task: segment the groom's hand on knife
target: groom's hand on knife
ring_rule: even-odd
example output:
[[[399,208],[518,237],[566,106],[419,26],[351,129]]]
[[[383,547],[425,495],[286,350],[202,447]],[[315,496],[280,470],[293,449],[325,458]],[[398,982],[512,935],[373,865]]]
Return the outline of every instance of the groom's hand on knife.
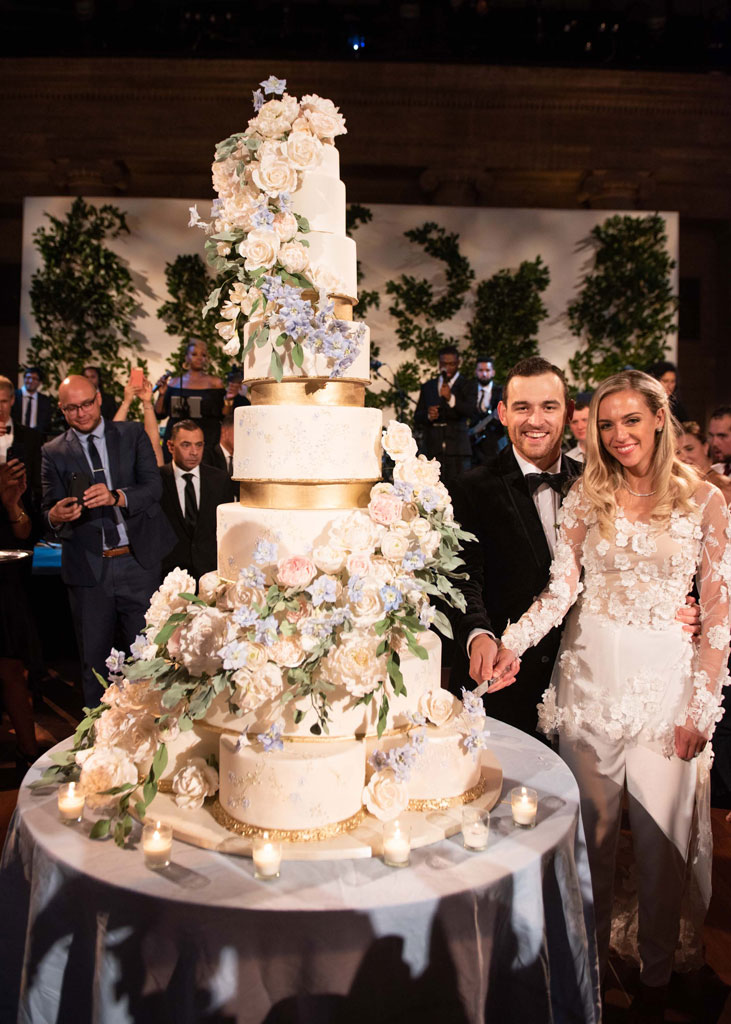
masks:
[[[482,634],[475,637],[470,646],[470,676],[481,688],[484,683],[492,683],[489,687],[485,686],[480,692],[493,692],[512,684],[515,680],[519,665],[519,661],[512,652],[505,648],[499,646],[493,638],[486,634]]]

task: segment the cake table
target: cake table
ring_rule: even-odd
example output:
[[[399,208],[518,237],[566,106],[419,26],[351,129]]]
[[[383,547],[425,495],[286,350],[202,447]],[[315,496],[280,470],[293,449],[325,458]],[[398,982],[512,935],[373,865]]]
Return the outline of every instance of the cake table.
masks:
[[[123,850],[88,838],[88,824],[77,828],[62,826],[56,812],[56,792],[32,792],[27,784],[39,776],[44,758],[31,771],[21,789],[0,872],[4,927],[0,931],[0,1019],[31,1024],[64,1021],[122,1024],[207,1022],[329,1024],[336,1022],[390,1022],[573,1021],[598,1022],[601,1016],[589,873],[575,781],[562,761],[545,745],[503,724],[489,720],[490,745],[504,768],[503,798],[492,812],[489,848],[484,854],[465,851],[460,834],[414,851],[410,868],[390,870],[379,858],[285,862],[277,882],[255,881],[251,862],[174,841],[171,867],[160,873],[144,869],[141,849]],[[508,793],[515,783],[533,786],[539,793],[538,825],[531,831],[513,827]]]

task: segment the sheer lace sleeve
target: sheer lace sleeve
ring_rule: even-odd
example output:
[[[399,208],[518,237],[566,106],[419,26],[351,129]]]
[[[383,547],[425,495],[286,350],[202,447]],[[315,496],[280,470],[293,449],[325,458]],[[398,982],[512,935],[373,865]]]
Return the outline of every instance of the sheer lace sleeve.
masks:
[[[508,626],[502,638],[502,643],[520,657],[528,648],[539,642],[551,629],[559,624],[584,588],[580,580],[583,548],[587,527],[587,509],[583,500],[583,488],[579,479],[573,486],[563,504],[558,517],[559,531],[550,572],[550,580],[548,586],[516,623]]]
[[[701,635],[693,655],[693,691],[684,714],[679,717],[675,724],[684,726],[688,718],[698,731],[709,738],[721,715],[722,688],[728,681],[727,663],[729,656],[730,625],[729,618],[729,591],[731,587],[731,528],[728,509],[721,493],[715,488],[708,487],[702,507],[702,540],[700,560],[696,577],[700,598],[701,622]]]

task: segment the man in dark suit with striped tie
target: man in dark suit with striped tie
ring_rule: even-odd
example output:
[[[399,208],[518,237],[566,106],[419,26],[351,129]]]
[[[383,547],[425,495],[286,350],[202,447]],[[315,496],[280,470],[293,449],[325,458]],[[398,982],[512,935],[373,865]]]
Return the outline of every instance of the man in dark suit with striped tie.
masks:
[[[227,471],[202,464],[204,445],[203,430],[192,420],[183,420],[174,425],[168,445],[173,460],[159,469],[163,484],[162,507],[177,537],[177,543],[163,561],[163,571],[167,572],[177,567],[183,568],[198,580],[205,573],[217,568],[216,519],[218,505],[231,501],[231,484]]]
[[[68,376],[59,387],[59,405],[70,429],[44,446],[42,452],[43,509],[47,522],[62,542],[62,578],[67,585],[83,668],[84,697],[89,706],[96,706],[103,691],[93,672],[106,676],[105,662],[113,645],[127,650],[145,624],[145,612],[161,578],[161,559],[174,544],[174,535],[159,505],[162,487],[152,445],[140,423],[105,421],[101,415],[101,397],[93,384],[83,376]]]

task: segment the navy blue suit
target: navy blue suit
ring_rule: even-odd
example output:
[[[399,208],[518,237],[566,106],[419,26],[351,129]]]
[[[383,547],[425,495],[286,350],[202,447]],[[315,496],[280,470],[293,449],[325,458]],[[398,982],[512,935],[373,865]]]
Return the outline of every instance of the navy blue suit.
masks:
[[[111,477],[108,487],[124,490],[127,506],[120,509],[131,552],[114,558],[104,557],[102,510],[85,510],[80,519],[62,525],[56,533],[62,544],[62,578],[68,586],[83,666],[84,696],[91,707],[97,703],[102,691],[91,670],[106,674],[104,664],[112,645],[126,650],[144,626],[144,616],[152,594],[159,584],[161,559],[175,544],[175,535],[160,507],[162,484],[151,444],[140,423],[105,421],[105,438]],[[56,502],[69,495],[73,473],[89,479],[92,474],[77,434],[71,429],[44,445],[42,451],[43,510],[45,517]]]

